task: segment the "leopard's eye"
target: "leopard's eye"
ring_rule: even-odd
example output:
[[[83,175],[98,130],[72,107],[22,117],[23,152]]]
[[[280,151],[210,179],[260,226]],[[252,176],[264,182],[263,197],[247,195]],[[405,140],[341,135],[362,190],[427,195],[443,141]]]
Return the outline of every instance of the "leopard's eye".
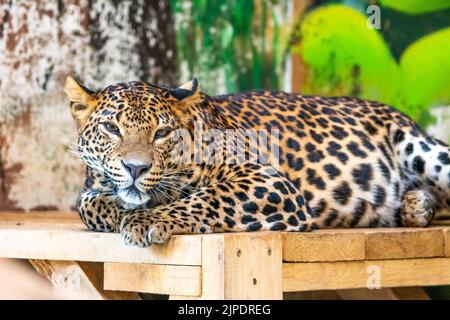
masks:
[[[165,128],[158,129],[155,133],[154,138],[154,140],[160,139],[168,136],[172,130],[173,129],[169,127],[165,127]]]
[[[121,136],[120,131],[120,129],[114,124],[110,122],[104,122],[100,123],[107,131],[115,135],[120,137]]]

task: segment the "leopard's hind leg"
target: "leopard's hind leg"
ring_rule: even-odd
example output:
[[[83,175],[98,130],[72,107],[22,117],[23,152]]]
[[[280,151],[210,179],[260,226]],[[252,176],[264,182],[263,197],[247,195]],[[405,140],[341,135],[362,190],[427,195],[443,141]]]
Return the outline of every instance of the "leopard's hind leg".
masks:
[[[450,149],[448,145],[436,139],[430,137],[415,128],[397,128],[393,126],[391,133],[394,144],[395,151],[399,160],[404,182],[404,191],[402,202],[401,212],[402,224],[406,226],[427,226],[433,218],[436,211],[450,207]]]

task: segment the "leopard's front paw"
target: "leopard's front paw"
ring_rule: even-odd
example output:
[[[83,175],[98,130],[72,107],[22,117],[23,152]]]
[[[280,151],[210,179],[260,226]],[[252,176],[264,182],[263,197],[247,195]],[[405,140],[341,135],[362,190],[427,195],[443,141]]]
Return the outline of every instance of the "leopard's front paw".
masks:
[[[136,224],[130,224],[132,223],[125,225],[120,229],[121,236],[124,241],[127,245],[142,247],[150,246],[152,244],[147,242],[145,229],[142,225]]]
[[[127,245],[142,247],[150,246],[154,243],[164,243],[170,238],[172,234],[169,227],[168,223],[160,221],[156,221],[150,218],[128,217],[123,220],[121,224],[120,231],[122,238]]]
[[[164,243],[168,241],[172,234],[170,230],[169,225],[163,222],[158,222],[154,224],[153,224],[147,233],[146,237],[148,242],[151,243]]]

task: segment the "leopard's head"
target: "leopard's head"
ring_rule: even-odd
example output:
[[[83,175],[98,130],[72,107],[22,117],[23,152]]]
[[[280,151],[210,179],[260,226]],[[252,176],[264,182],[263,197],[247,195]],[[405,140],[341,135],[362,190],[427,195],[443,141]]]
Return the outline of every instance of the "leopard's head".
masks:
[[[176,184],[169,186],[170,176],[180,170],[173,156],[179,140],[174,137],[180,130],[192,123],[192,111],[201,105],[204,98],[195,79],[180,87],[172,89],[155,86],[144,82],[128,82],[109,86],[103,90],[95,92],[85,87],[70,76],[66,81],[65,90],[71,101],[70,108],[78,128],[79,138],[75,149],[83,161],[91,168],[102,175],[113,186],[113,190],[125,206],[131,208],[146,205],[157,195],[164,198],[164,194],[157,194],[159,189],[176,188]]]

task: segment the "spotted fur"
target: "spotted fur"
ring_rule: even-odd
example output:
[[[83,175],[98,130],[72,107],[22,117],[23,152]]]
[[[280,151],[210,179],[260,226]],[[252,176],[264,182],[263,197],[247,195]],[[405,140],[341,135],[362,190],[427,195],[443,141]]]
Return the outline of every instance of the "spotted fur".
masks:
[[[448,146],[424,133],[417,124],[395,109],[380,103],[344,97],[305,96],[280,92],[259,91],[211,97],[201,92],[195,80],[177,89],[164,88],[142,82],[116,84],[98,92],[88,90],[70,77],[66,84],[66,92],[71,100],[71,109],[79,129],[79,138],[76,151],[88,166],[85,186],[77,205],[82,220],[91,230],[120,232],[126,243],[141,246],[164,242],[173,234],[268,230],[279,231],[306,231],[319,228],[426,226],[431,220],[435,211],[449,205],[450,173],[450,154]],[[277,129],[280,134],[279,163],[220,163],[180,164],[170,154],[178,146],[173,136],[175,129],[184,128],[194,135],[193,123],[201,121],[206,129],[215,129],[221,132],[232,129]]]

